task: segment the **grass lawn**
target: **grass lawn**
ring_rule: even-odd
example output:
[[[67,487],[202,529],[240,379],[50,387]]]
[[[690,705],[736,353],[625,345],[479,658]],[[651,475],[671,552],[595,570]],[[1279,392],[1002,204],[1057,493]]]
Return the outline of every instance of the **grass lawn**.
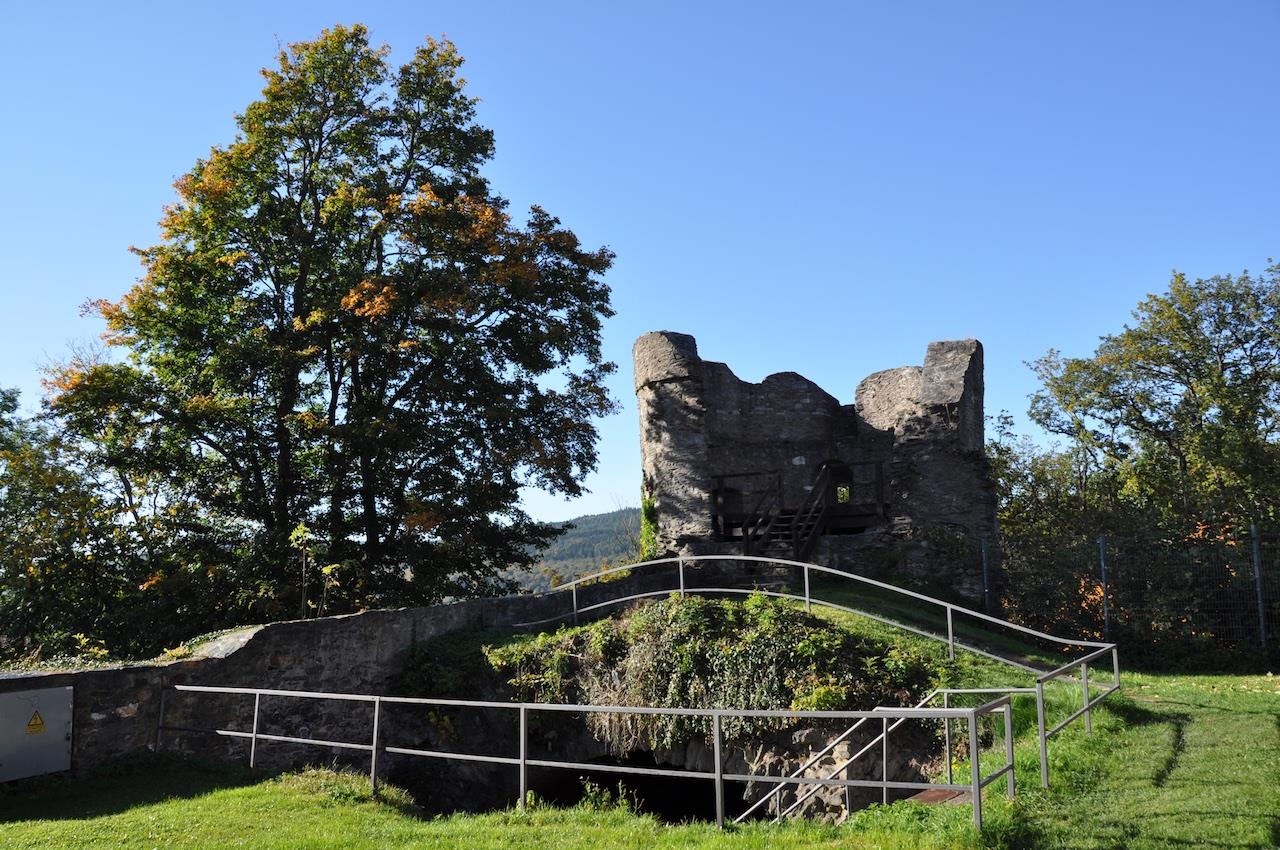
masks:
[[[1053,837],[1043,846],[1079,848],[1280,848],[1280,677],[1268,676],[1201,676],[1125,675],[1125,696],[1104,712],[1091,740],[1077,734],[1051,749],[1053,793],[1028,795],[1018,801],[1022,817]],[[1064,764],[1068,757],[1079,764]]]
[[[1269,676],[1128,676],[1123,696],[1096,713],[1092,737],[1075,728],[1051,744],[1053,789],[1040,791],[1034,736],[1021,735],[1018,753],[1019,796],[1011,805],[996,793],[986,797],[988,827],[980,837],[971,829],[968,806],[931,808],[901,803],[867,810],[840,827],[793,823],[781,829],[760,825],[720,833],[707,823],[670,827],[612,806],[421,819],[406,796],[390,788],[381,800],[370,799],[365,777],[319,770],[264,779],[239,768],[147,759],[81,780],[55,778],[0,792],[0,845],[5,848],[212,847],[279,848],[612,848],[616,847],[823,848],[1134,848],[1272,848],[1280,845],[1280,678]]]
[[[839,827],[795,822],[778,828],[760,824],[720,832],[706,823],[671,826],[611,804],[561,809],[542,807],[477,816],[424,817],[404,793],[388,788],[378,800],[370,797],[365,776],[318,770],[267,778],[238,766],[204,764],[159,757],[132,760],[84,779],[57,777],[0,789],[0,848],[188,847],[299,848],[619,848],[1008,848],[1019,850],[1130,848],[1274,848],[1280,846],[1280,677],[1125,674],[1124,689],[1095,711],[1091,737],[1078,722],[1050,742],[1052,789],[1040,789],[1033,700],[1024,698],[1016,707],[1018,797],[1009,803],[998,782],[984,795],[986,827],[981,835],[973,830],[969,805],[932,807],[903,803],[864,810]],[[1031,676],[968,653],[961,653],[947,675],[951,686],[1023,685]],[[946,648],[849,614],[814,607],[815,613],[847,628],[890,641],[919,641],[922,649],[945,656]],[[1051,724],[1081,704],[1078,687],[1062,684],[1049,689]],[[481,643],[513,638],[500,632],[458,633],[443,651],[472,655]],[[987,773],[998,763],[995,754],[982,765]]]
[[[112,775],[81,781],[48,782],[41,788],[0,798],[0,846],[7,848],[310,848],[429,848],[471,850],[482,848],[583,848],[589,850],[620,848],[856,848],[973,847],[975,836],[966,825],[967,812],[956,810],[944,818],[896,818],[892,824],[855,834],[846,828],[800,822],[779,829],[759,824],[722,833],[706,822],[672,827],[612,804],[563,809],[535,807],[526,812],[508,811],[484,815],[421,819],[407,795],[393,788],[384,789],[377,800],[370,797],[366,776],[315,769],[266,779],[226,767],[165,760],[159,763],[142,761]]]

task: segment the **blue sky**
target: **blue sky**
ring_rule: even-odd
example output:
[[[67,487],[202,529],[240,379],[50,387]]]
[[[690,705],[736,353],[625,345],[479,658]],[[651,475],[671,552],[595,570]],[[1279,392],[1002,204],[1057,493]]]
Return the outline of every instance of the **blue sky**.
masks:
[[[609,279],[618,315],[606,325],[606,354],[621,366],[613,386],[623,412],[601,423],[600,470],[587,481],[593,494],[574,502],[534,493],[526,505],[538,518],[559,519],[639,502],[639,444],[630,365],[630,345],[643,331],[669,329],[695,334],[704,357],[725,361],[744,379],[797,370],[848,403],[860,378],[873,371],[921,361],[928,340],[977,336],[986,346],[987,412],[1008,409],[1025,424],[1026,397],[1037,385],[1024,364],[1052,347],[1085,356],[1103,333],[1117,331],[1144,294],[1163,289],[1174,267],[1196,277],[1259,268],[1280,251],[1279,70],[1280,3],[1221,2],[641,4],[362,2],[172,4],[25,4],[6,7],[7,43],[0,59],[7,115],[0,141],[0,295],[0,386],[16,386],[35,404],[40,366],[101,331],[77,309],[87,298],[118,298],[138,276],[127,246],[152,244],[173,180],[214,144],[231,140],[234,116],[261,91],[260,67],[273,63],[277,43],[308,39],[333,23],[363,22],[401,58],[428,35],[450,36],[467,59],[466,75],[499,151],[487,174],[516,211],[541,203],[590,244],[608,244],[619,256]]]

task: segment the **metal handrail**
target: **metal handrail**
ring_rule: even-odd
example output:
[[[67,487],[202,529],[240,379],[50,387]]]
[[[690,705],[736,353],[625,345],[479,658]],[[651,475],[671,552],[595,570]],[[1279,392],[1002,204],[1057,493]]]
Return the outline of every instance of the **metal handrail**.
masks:
[[[866,722],[866,718],[862,718],[830,742],[818,752],[814,754],[798,768],[790,774],[788,778],[795,779],[800,776],[820,759],[836,747]],[[758,808],[783,790],[784,786],[780,784],[751,806],[733,821],[739,824]]]
[[[1007,768],[983,779],[975,768],[969,783],[890,781],[883,772],[880,780],[835,780],[806,777],[782,777],[763,774],[728,774],[723,771],[723,720],[727,718],[825,719],[864,720],[878,718],[887,726],[889,718],[941,720],[946,723],[960,719],[968,721],[970,750],[976,760],[978,751],[977,720],[996,703],[979,708],[878,707],[873,710],[830,711],[818,710],[713,709],[483,701],[221,686],[171,685],[167,688],[179,692],[253,695],[252,731],[218,729],[204,730],[165,725],[163,699],[157,727],[156,746],[159,750],[162,732],[203,732],[250,741],[249,766],[255,768],[259,741],[278,742],[352,749],[370,753],[370,786],[375,795],[378,789],[378,753],[519,766],[519,807],[523,810],[528,791],[528,767],[600,771],[627,774],[709,779],[715,783],[717,826],[724,826],[724,782],[729,781],[867,787],[881,788],[886,799],[890,789],[913,790],[943,789],[968,791],[973,795],[975,827],[982,827],[981,790],[1008,770],[1012,794],[1012,750]],[[530,758],[528,754],[528,714],[535,711],[709,717],[712,722],[714,771],[703,771],[596,764]],[[382,711],[383,704],[406,704],[512,710],[519,713],[519,749],[516,757],[389,746],[383,742]],[[263,696],[373,703],[372,736],[369,744],[264,733],[260,731],[261,700]],[[1005,697],[1006,725],[1008,704]]]
[[[1041,682],[1045,682],[1059,677],[1065,672],[1075,668],[1083,664],[1087,664],[1102,656],[1109,654],[1113,649],[1115,645],[1109,645],[1101,648],[1083,657],[1075,659],[1068,663],[1043,674],[1037,680]]]
[[[1014,781],[1011,706],[1010,696],[1006,693],[1004,697],[994,700],[973,710],[979,718],[1004,707],[1007,762],[1005,766],[986,777],[979,780],[982,788],[1008,774],[1008,795],[1011,799],[1015,794]],[[891,726],[885,721],[881,734],[835,768],[819,782],[838,784],[836,777],[845,772],[864,755],[880,745],[882,754],[882,779],[887,779],[887,736],[910,718],[902,717]],[[922,707],[938,694],[967,693],[1004,693],[1008,691],[1022,691],[1027,689],[938,689],[931,693],[916,706]],[[773,823],[780,823],[787,815],[796,810],[819,791],[822,785],[816,785],[774,818]],[[952,783],[950,756],[951,729],[948,719],[944,723],[947,754],[946,783],[949,787]],[[976,749],[971,745],[971,758],[974,762],[974,775],[977,782],[980,774]],[[881,801],[888,804],[887,784]]]
[[[1049,782],[1047,752],[1048,739],[1057,734],[1077,718],[1083,716],[1086,733],[1092,733],[1092,708],[1112,693],[1121,688],[1118,654],[1114,644],[1108,650],[1111,657],[1112,681],[1098,696],[1092,698],[1089,677],[1090,662],[1109,654],[1107,649],[1101,649],[1040,676],[1035,684],[1037,699],[1037,726],[1040,754],[1042,786],[1048,787]],[[1082,706],[1052,728],[1046,728],[1044,689],[1047,683],[1056,679],[1072,679],[1079,678],[1082,688]],[[1069,671],[1079,668],[1079,677],[1070,675]]]
[[[1118,652],[1115,644],[1056,636],[920,593],[832,567],[781,558],[746,555],[702,555],[663,558],[609,568],[562,585],[553,592],[570,590],[573,602],[572,616],[576,619],[580,614],[641,599],[668,595],[672,593],[760,594],[803,602],[808,610],[816,602],[828,607],[853,613],[935,640],[947,642],[949,656],[954,658],[956,646],[1037,675],[1036,692],[1042,785],[1049,787],[1047,740],[1075,719],[1084,715],[1086,731],[1092,732],[1091,709],[1100,701],[1120,688]],[[836,576],[939,607],[946,613],[947,637],[868,611],[815,597],[811,592],[810,574],[814,571]],[[991,623],[1003,628],[1057,644],[1063,648],[1090,647],[1093,651],[1051,671],[999,655],[957,639],[953,620],[956,614]],[[757,562],[799,568],[803,571],[804,595],[771,590],[716,587],[687,588],[685,577],[686,564],[701,561]],[[679,589],[650,591],[618,597],[584,607],[578,606],[577,587],[614,573],[658,566],[665,564],[678,565]],[[1084,683],[1084,707],[1052,730],[1047,727],[1045,717],[1044,685],[1056,679],[1067,678],[1066,671],[1080,668],[1080,678]],[[1088,683],[1088,664],[1108,654],[1112,657],[1113,678],[1109,687],[1096,697],[1092,697]],[[571,615],[567,613],[540,620],[514,624],[518,627],[536,626],[558,621]]]
[[[556,587],[549,593],[557,593],[587,583],[594,582],[609,574],[668,564],[685,564],[703,561],[750,561],[802,568],[808,571],[816,571],[844,578],[937,606],[951,611],[998,625],[1025,634],[1060,644],[1065,647],[1084,646],[1112,649],[1116,644],[1072,638],[1063,638],[1017,624],[950,602],[833,567],[782,558],[763,556],[710,554],[706,555],[666,557],[603,569],[595,573],[577,578]],[[514,624],[520,626],[537,625],[570,616],[565,614],[543,620]],[[620,599],[613,602],[631,601],[628,599]]]
[[[859,758],[884,740],[885,733],[897,728],[907,718],[903,718],[895,722],[894,726],[882,731],[880,735],[867,744],[857,753],[845,761],[828,779],[833,778]],[[779,823],[784,817],[797,808],[818,792],[822,786],[816,785],[803,796],[799,798],[789,807],[774,818],[774,823]],[[831,750],[839,741],[837,740],[827,747],[790,777],[794,778],[814,763],[820,757]],[[938,691],[934,690],[914,706],[918,708],[925,706],[937,695]],[[756,807],[754,806],[740,818],[739,822]],[[781,786],[770,795],[782,791]],[[761,799],[756,805],[765,801],[768,797]],[[852,732],[856,726],[847,731]]]

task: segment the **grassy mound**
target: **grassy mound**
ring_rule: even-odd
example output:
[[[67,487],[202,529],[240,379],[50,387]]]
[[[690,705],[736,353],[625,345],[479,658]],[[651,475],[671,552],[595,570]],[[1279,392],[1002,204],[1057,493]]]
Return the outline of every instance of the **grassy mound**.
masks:
[[[861,709],[914,703],[940,675],[937,658],[913,642],[891,644],[845,628],[776,599],[758,595],[739,601],[676,596],[639,604],[613,618],[533,636],[509,636],[482,649],[489,671],[477,670],[477,659],[461,660],[456,647],[433,641],[415,654],[405,681],[436,684],[434,690],[454,690],[498,674],[521,701],[667,707],[821,710]],[[708,718],[628,715],[590,715],[594,733],[618,752],[669,746],[711,733]],[[751,737],[777,724],[773,721],[733,719],[724,724],[727,739]]]

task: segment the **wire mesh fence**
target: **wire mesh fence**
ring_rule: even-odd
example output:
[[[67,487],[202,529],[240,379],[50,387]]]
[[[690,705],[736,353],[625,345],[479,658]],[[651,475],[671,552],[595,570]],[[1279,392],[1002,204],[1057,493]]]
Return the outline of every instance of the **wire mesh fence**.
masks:
[[[1060,634],[1118,642],[1127,649],[1165,653],[1174,648],[1203,654],[1280,652],[1280,534],[1253,526],[1243,535],[1215,539],[1150,531],[1134,534],[1064,534],[1049,536],[1004,535],[999,547],[1001,598],[1005,614],[1012,620]]]

